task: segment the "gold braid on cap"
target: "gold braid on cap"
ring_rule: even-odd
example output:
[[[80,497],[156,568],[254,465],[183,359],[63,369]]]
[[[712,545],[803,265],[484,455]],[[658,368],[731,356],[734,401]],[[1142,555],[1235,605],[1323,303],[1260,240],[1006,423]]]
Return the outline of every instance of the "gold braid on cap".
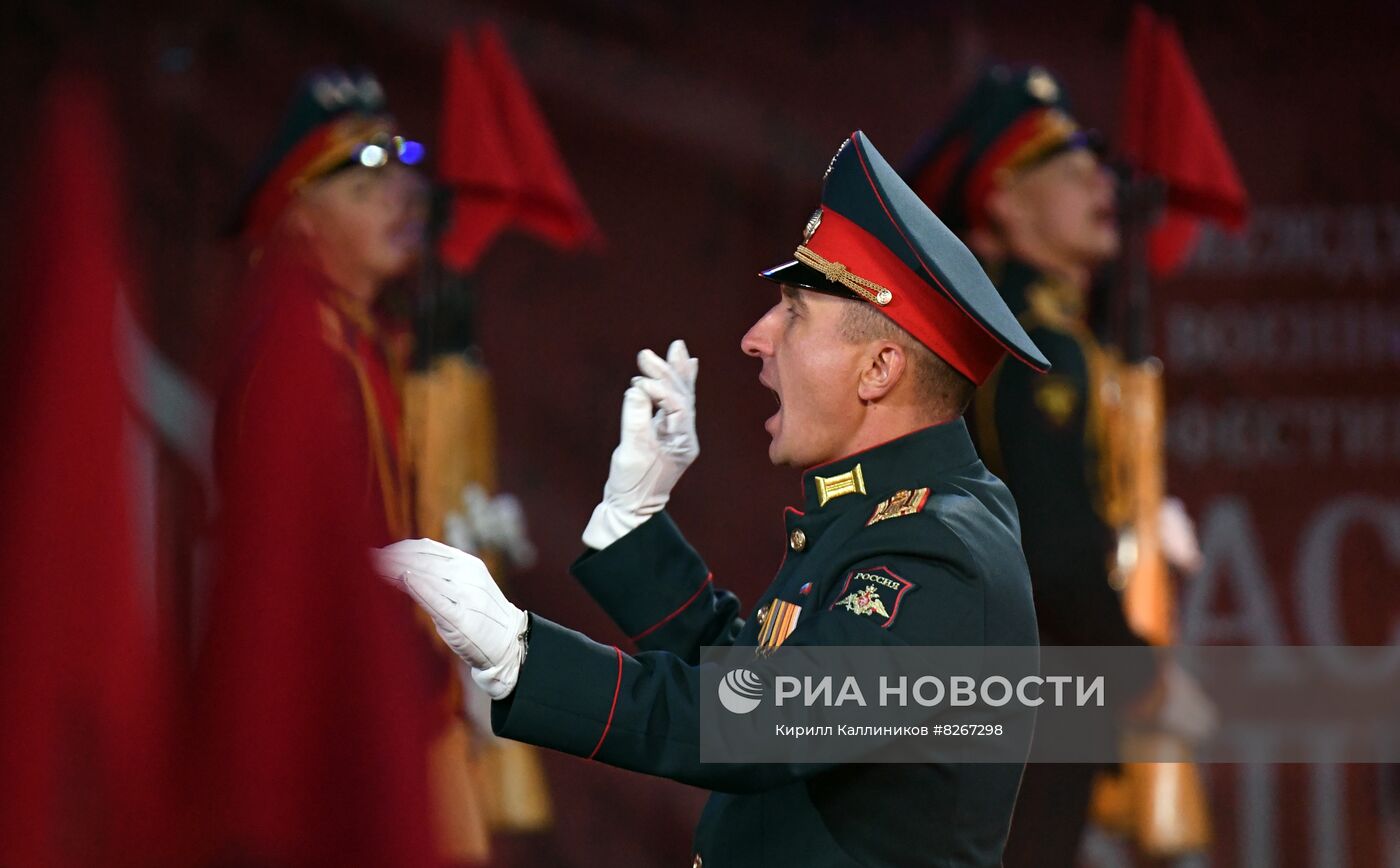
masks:
[[[889,289],[852,273],[841,263],[828,260],[813,251],[804,244],[798,246],[794,254],[796,259],[818,271],[827,279],[844,285],[868,301],[879,306],[885,306],[893,300],[893,294]]]

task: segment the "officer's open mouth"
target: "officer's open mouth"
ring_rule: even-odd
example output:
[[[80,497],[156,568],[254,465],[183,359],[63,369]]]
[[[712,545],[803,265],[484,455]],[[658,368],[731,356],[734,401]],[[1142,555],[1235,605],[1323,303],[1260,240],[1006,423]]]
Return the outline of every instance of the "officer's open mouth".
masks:
[[[760,384],[771,392],[780,409],[782,403],[780,394],[775,386],[771,385],[761,376],[759,378]]]
[[[764,429],[776,437],[776,426],[782,414],[782,403],[781,396],[777,388],[769,383],[767,379],[761,374],[759,377],[760,384],[771,392],[779,409],[765,420]]]

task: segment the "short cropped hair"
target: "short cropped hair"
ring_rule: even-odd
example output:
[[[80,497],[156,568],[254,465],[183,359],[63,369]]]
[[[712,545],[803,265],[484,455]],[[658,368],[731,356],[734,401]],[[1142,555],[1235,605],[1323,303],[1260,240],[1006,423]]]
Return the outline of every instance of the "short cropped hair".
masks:
[[[899,345],[909,358],[917,396],[932,411],[939,414],[950,413],[958,417],[966,410],[976,388],[974,383],[873,306],[863,301],[849,300],[839,327],[842,338],[853,343],[874,340],[887,340]]]

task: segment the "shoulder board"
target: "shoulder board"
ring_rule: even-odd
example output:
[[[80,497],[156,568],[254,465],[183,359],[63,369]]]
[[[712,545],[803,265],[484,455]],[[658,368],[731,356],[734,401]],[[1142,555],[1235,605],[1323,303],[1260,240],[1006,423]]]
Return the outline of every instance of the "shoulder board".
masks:
[[[900,490],[877,505],[870,518],[866,523],[867,527],[888,519],[915,514],[921,511],[929,498],[930,488],[924,488]]]

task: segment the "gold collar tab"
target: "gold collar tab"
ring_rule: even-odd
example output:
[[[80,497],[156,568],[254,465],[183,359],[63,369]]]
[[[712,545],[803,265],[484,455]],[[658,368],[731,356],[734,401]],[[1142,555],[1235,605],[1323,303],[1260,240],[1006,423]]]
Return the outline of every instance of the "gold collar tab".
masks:
[[[819,506],[825,506],[828,501],[851,493],[865,494],[867,493],[861,465],[857,463],[850,471],[830,477],[814,477]]]

